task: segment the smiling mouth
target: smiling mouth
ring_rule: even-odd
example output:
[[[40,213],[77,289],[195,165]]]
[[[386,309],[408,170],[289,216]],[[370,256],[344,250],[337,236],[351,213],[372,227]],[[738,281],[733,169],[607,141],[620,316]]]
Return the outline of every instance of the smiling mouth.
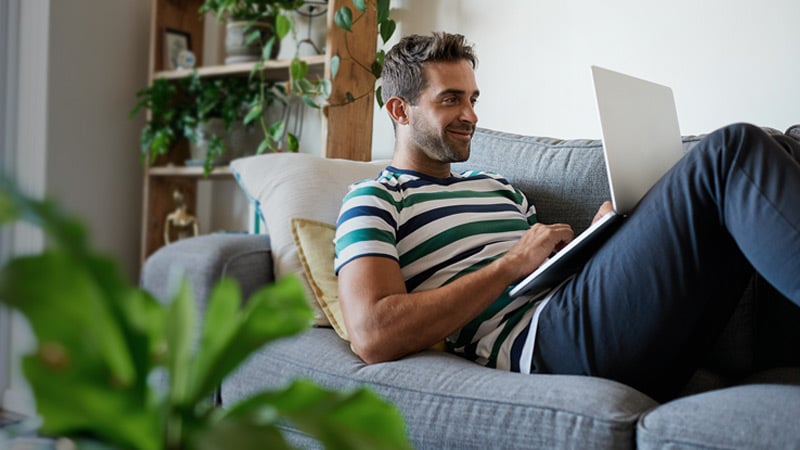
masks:
[[[450,133],[465,139],[471,139],[474,132],[474,128],[471,128],[467,129],[450,129],[448,130]]]

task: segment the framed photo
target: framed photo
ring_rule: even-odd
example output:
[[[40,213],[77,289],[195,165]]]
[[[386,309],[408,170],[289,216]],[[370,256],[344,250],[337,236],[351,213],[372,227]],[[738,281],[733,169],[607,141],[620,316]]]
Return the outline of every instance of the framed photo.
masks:
[[[191,50],[190,41],[190,34],[183,31],[167,28],[164,33],[163,44],[164,66],[164,70],[175,70],[180,68],[178,56],[181,52]]]

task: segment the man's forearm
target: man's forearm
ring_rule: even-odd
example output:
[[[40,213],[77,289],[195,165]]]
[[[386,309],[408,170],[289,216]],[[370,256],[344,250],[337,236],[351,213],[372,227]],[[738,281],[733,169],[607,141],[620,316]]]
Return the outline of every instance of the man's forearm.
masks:
[[[356,352],[368,363],[394,360],[432,346],[465,325],[500,297],[506,288],[517,279],[507,266],[509,262],[501,258],[481,269],[437,289],[411,293],[394,293],[368,300],[353,302],[347,301],[354,296],[341,290],[340,300],[352,345]],[[386,259],[380,263],[394,262]]]

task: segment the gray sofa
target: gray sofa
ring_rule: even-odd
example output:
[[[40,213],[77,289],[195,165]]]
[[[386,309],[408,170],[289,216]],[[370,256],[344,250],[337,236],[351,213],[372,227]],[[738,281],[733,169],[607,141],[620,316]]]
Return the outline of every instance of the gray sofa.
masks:
[[[250,359],[220,387],[219,398],[223,405],[261,389],[280,387],[297,377],[310,378],[329,388],[348,388],[366,385],[397,406],[405,418],[412,443],[419,449],[650,448],[800,448],[800,326],[800,310],[775,293],[764,281],[755,276],[719,342],[679,398],[662,404],[627,386],[602,378],[552,375],[524,375],[485,368],[449,354],[430,350],[393,362],[366,366],[330,328],[317,327],[299,336],[268,345]],[[568,222],[579,232],[587,226],[597,207],[608,195],[601,144],[594,140],[563,140],[522,136],[482,129],[475,134],[471,159],[455,168],[483,168],[503,174],[534,202],[542,222]],[[218,234],[189,239],[164,247],[147,260],[142,273],[142,285],[160,298],[168,298],[167,268],[183,267],[191,280],[198,299],[203,301],[215,281],[223,274],[237,278],[246,294],[272,280],[272,260],[269,236]],[[290,441],[303,448],[314,448],[318,444],[293,428],[285,429]],[[695,145],[700,137],[684,137],[685,148]]]

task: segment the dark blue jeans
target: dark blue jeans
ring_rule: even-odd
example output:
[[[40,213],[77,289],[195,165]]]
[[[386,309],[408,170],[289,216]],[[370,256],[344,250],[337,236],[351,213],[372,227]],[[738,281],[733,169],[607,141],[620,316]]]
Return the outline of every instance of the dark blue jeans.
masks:
[[[700,357],[721,333],[754,270],[796,304],[800,302],[800,143],[785,136],[771,137],[755,126],[739,124],[720,129],[703,140],[651,189],[632,214],[581,271],[554,296],[540,314],[532,370],[537,373],[586,374],[618,380],[662,401],[675,395],[698,366]]]

